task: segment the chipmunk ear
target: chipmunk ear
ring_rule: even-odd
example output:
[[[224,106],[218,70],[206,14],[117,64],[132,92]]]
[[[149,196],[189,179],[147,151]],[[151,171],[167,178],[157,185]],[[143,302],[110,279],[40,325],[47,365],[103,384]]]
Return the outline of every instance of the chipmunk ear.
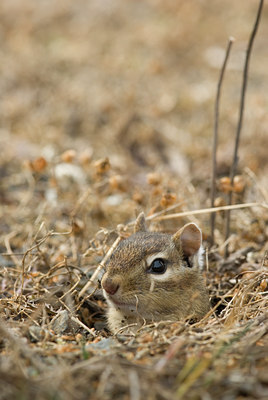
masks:
[[[141,212],[138,216],[135,222],[134,229],[134,231],[135,233],[140,232],[145,232],[147,231],[146,226],[146,221],[145,216],[143,212]]]
[[[183,254],[187,257],[190,257],[196,254],[199,250],[202,244],[202,233],[198,226],[196,224],[192,223],[188,223],[182,228],[173,235],[173,242],[174,242],[177,249],[182,250]]]

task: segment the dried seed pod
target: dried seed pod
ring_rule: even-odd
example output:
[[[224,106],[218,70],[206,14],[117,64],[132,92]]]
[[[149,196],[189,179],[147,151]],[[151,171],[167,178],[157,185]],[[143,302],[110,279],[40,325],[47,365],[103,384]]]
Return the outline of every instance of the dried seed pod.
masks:
[[[214,206],[217,207],[221,207],[226,205],[226,202],[223,197],[217,197],[214,202]]]
[[[90,163],[92,159],[93,151],[91,148],[88,148],[86,149],[82,152],[79,154],[79,161],[82,165],[86,165]]]
[[[42,172],[47,166],[47,162],[45,158],[43,157],[39,157],[34,160],[29,162],[29,165],[32,171],[37,172]]]
[[[172,205],[176,202],[177,198],[176,194],[174,193],[166,192],[168,193],[164,193],[160,201],[160,203],[161,207],[166,208]]]
[[[98,160],[94,163],[94,167],[97,174],[98,175],[102,175],[109,171],[111,167],[110,162],[108,157]]]
[[[163,193],[163,189],[162,186],[154,186],[152,192],[151,192],[153,196],[159,197]]]
[[[262,291],[265,291],[267,288],[268,284],[266,279],[263,279],[260,284],[259,286]]]
[[[114,175],[110,177],[109,182],[111,189],[114,190],[126,191],[127,189],[126,181],[125,178],[120,175]]]
[[[246,184],[244,177],[240,175],[236,175],[234,178],[233,184],[233,188],[234,192],[239,193],[243,192],[245,188]]]
[[[162,178],[160,174],[156,172],[151,173],[147,174],[147,180],[148,184],[153,185],[155,186],[160,184],[162,180]]]
[[[229,193],[232,189],[231,181],[229,177],[224,177],[219,180],[219,189],[220,191],[225,193]]]
[[[72,226],[72,230],[75,235],[79,235],[80,234],[84,231],[85,225],[83,221],[77,218],[76,217],[73,221]]]
[[[144,198],[143,194],[139,192],[136,191],[133,195],[132,197],[135,202],[139,204],[143,204]]]
[[[75,336],[75,339],[78,344],[79,343],[83,342],[83,340],[84,340],[82,335],[79,333]]]
[[[71,149],[68,150],[63,153],[62,153],[61,157],[62,161],[66,162],[67,163],[72,163],[75,158],[77,153],[76,152],[75,150]]]

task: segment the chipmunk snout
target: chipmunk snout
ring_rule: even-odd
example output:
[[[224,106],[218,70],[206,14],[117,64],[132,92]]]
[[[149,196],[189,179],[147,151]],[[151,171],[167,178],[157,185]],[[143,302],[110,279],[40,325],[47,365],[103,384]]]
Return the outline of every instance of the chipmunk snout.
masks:
[[[105,275],[104,276],[101,283],[103,288],[108,294],[113,295],[116,293],[119,287],[119,283],[111,278]]]

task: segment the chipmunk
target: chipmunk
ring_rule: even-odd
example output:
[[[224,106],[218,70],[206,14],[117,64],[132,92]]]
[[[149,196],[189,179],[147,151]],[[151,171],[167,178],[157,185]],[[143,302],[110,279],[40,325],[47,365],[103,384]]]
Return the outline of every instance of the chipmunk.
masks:
[[[107,262],[106,271],[102,278],[101,283],[104,295],[108,303],[108,310],[107,315],[109,328],[112,333],[116,333],[129,326],[136,331],[145,323],[166,320],[176,321],[188,317],[200,319],[210,310],[209,299],[201,272],[203,247],[202,246],[202,232],[195,223],[188,223],[173,235],[156,232],[148,232],[146,228],[145,217],[142,212],[135,221],[134,234],[121,241]]]

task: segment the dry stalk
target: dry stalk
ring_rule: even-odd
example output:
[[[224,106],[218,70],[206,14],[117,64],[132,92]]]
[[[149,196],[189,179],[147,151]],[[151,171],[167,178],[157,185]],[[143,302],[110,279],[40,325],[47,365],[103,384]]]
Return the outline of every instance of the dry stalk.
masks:
[[[19,269],[20,267],[20,263],[16,256],[13,252],[10,245],[10,239],[12,239],[15,235],[16,237],[17,232],[13,231],[14,232],[11,232],[6,236],[4,240],[6,248],[8,253],[5,253],[10,256],[14,263]]]
[[[185,204],[185,201],[181,201],[168,207],[163,210],[160,211],[146,217],[146,221],[157,220],[159,216],[160,216]],[[136,220],[133,220],[126,225],[127,227],[131,227],[135,225]]]
[[[253,312],[253,307],[249,307],[257,301],[258,302],[267,301],[264,297],[256,300],[256,296],[261,294],[254,288],[262,279],[267,278],[267,273],[261,270],[259,271],[250,271],[246,272],[251,276],[239,283],[238,291],[234,291],[232,299],[226,308],[225,313],[228,314],[224,323],[225,326],[233,325],[236,321],[241,319],[246,320],[248,316],[250,311]],[[261,307],[259,307],[259,312],[263,311]],[[268,292],[263,292],[266,294]]]
[[[250,178],[256,187],[263,198],[264,202],[268,202],[268,192],[265,187],[264,187],[259,183],[256,175],[249,167],[245,167],[245,172]]]
[[[82,205],[86,200],[91,193],[92,192],[92,188],[90,187],[83,193],[77,201],[74,208],[71,213],[70,217],[73,219],[76,215],[80,209]]]
[[[78,319],[77,317],[72,316],[70,317],[72,321],[73,321],[79,325],[94,337],[96,337],[97,336],[93,330],[89,328]]]
[[[80,281],[80,279],[79,275],[74,272],[74,276],[75,275],[77,279],[74,285],[60,297],[61,300],[68,295],[73,293],[74,289],[76,288]]]
[[[97,277],[102,269],[104,269],[106,261],[108,260],[112,253],[119,243],[121,239],[121,236],[118,236],[109,250],[95,271],[92,276],[86,284],[80,291],[79,294],[80,299],[88,289],[90,286],[94,284]]]
[[[249,63],[252,49],[254,40],[256,35],[260,20],[263,6],[263,0],[260,0],[256,18],[249,40],[247,48],[243,74],[243,78],[240,104],[239,119],[237,127],[234,150],[232,166],[231,167],[230,176],[231,186],[233,186],[234,176],[235,176],[238,162],[238,151],[243,121],[244,110],[245,98],[247,86],[248,75]],[[226,222],[225,239],[229,238],[230,230],[230,210],[228,210],[226,214]],[[232,189],[229,193],[228,200],[229,206],[232,202],[232,194],[233,196]],[[227,257],[229,253],[228,246],[226,246],[225,251],[225,257]]]
[[[40,245],[46,241],[49,236],[51,236],[52,232],[53,231],[51,231],[47,233],[42,239],[38,240],[38,242],[26,251],[23,257],[21,265],[21,283],[20,298],[23,293],[24,284],[25,272],[25,261],[27,256],[30,252],[36,248],[39,248]]]
[[[146,220],[149,221],[155,219],[155,218],[164,214],[167,212],[168,212],[175,209],[175,208],[180,207],[185,204],[185,201],[181,201],[177,203],[166,208],[165,209],[155,213],[146,217]],[[134,224],[135,221],[131,223]]]
[[[189,211],[178,213],[157,217],[155,219],[159,221],[162,220],[166,220],[188,216],[196,215],[200,214],[213,213],[220,211],[239,209],[257,207],[262,207],[268,209],[268,204],[256,202],[251,202],[253,203],[248,203],[232,205],[218,207],[201,209],[199,210]]]
[[[227,63],[233,42],[234,38],[230,37],[228,43],[223,64],[221,70],[219,79],[217,87],[217,92],[215,104],[214,128],[213,142],[212,161],[212,170],[211,193],[211,207],[214,207],[215,196],[216,190],[217,166],[217,160],[216,160],[218,141],[218,134],[219,114],[219,110],[221,90],[222,84]],[[211,245],[215,244],[214,243],[215,216],[215,213],[211,213]]]

